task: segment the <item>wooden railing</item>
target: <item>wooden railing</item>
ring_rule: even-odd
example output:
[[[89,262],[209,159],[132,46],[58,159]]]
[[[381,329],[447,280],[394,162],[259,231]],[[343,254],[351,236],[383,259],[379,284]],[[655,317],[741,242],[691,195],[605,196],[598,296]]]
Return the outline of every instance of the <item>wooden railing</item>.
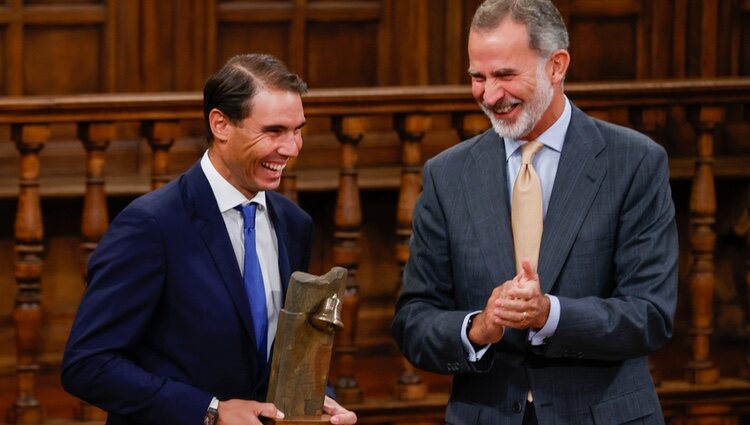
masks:
[[[0,125],[8,125],[10,138],[18,152],[18,177],[0,181],[0,196],[17,196],[14,233],[16,295],[12,318],[16,341],[16,397],[8,412],[9,423],[29,424],[46,423],[37,388],[38,356],[42,326],[42,269],[46,259],[42,201],[46,197],[83,197],[81,232],[84,260],[94,250],[109,221],[107,198],[113,194],[135,195],[160,186],[173,177],[175,141],[201,138],[202,100],[199,92],[138,95],[102,95],[0,99]],[[412,210],[421,186],[421,163],[435,152],[485,130],[489,124],[469,94],[468,87],[434,86],[360,89],[314,90],[303,99],[309,123],[301,157],[288,167],[280,191],[297,201],[301,192],[320,191],[336,192],[332,234],[327,236],[330,262],[350,270],[342,318],[349,326],[338,338],[333,360],[337,390],[343,403],[359,408],[365,422],[382,412],[394,422],[416,412],[425,420],[425,405],[439,413],[444,399],[432,404],[420,373],[403,361],[394,403],[372,402],[364,392],[358,376],[359,322],[363,296],[358,272],[362,265],[363,203],[360,191],[368,189],[399,191],[392,211],[395,228],[389,229],[396,241],[391,257],[397,269],[407,262]],[[683,379],[660,382],[660,392],[667,417],[701,420],[732,419],[748,413],[737,407],[750,401],[750,384],[721,375],[712,352],[714,309],[717,200],[715,180],[727,178],[747,183],[750,172],[750,79],[576,84],[568,84],[565,91],[574,103],[590,114],[640,130],[664,145],[670,154],[671,180],[690,185],[689,203],[681,213],[688,218],[688,240],[682,240],[681,252],[689,257],[689,273],[681,291],[688,293],[690,353]],[[137,172],[120,176],[105,173],[111,142],[128,135],[133,126],[151,150],[147,175]],[[67,175],[64,169],[42,170],[42,149],[58,142],[53,135],[58,124],[73,125],[83,149],[70,155],[85,163],[85,180]],[[101,420],[101,412],[82,404],[78,414],[80,421]],[[714,387],[731,397],[715,397]],[[660,381],[658,364],[654,376]]]

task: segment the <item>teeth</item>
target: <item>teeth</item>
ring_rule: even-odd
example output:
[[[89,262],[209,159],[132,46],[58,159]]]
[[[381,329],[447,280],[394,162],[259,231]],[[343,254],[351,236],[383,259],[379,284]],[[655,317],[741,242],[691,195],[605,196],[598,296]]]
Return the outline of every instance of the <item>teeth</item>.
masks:
[[[275,164],[267,162],[262,162],[261,165],[266,168],[270,169],[274,171],[281,171],[285,168],[285,164]]]
[[[511,111],[515,105],[512,104],[501,108],[496,109],[497,112],[502,114],[507,113]]]

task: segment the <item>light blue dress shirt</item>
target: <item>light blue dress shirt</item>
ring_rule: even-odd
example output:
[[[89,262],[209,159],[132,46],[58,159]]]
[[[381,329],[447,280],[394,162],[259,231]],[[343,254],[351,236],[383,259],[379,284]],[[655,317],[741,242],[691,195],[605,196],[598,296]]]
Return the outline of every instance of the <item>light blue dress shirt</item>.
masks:
[[[543,211],[546,216],[566,133],[570,122],[572,109],[569,101],[566,96],[563,112],[556,122],[537,138],[544,146],[533,158],[532,164],[539,177],[541,183],[543,199]],[[560,315],[560,303],[555,295],[546,295],[550,301],[550,311],[546,324],[538,331],[529,330],[529,339],[532,345],[541,345],[547,337],[553,336],[558,326]],[[521,165],[521,146],[527,142],[503,138],[505,146],[508,193],[510,195]],[[489,347],[489,344],[476,352],[468,339],[466,329],[470,317],[480,312],[476,311],[469,314],[464,318],[461,337],[470,361],[479,361]]]

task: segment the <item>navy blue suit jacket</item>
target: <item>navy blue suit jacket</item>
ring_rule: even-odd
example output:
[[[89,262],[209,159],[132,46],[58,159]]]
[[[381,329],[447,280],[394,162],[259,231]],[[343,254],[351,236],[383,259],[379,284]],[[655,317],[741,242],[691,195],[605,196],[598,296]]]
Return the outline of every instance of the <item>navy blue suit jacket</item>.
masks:
[[[269,369],[261,366],[256,351],[249,305],[240,271],[217,203],[200,165],[196,163],[190,170],[164,187],[136,199],[115,218],[90,259],[88,272],[89,284],[79,307],[70,335],[63,360],[62,383],[67,391],[109,412],[108,424],[201,424],[212,397],[264,400],[266,393]],[[313,230],[311,217],[284,196],[267,191],[267,205],[277,237],[280,278],[285,291],[292,271],[307,271]]]
[[[423,189],[414,212],[411,248],[393,326],[393,334],[406,357],[419,368],[455,375],[445,421],[450,424],[521,424],[528,389],[532,390],[539,425],[640,424],[660,424],[664,422],[647,363],[647,354],[662,346],[672,334],[677,295],[677,267],[678,245],[666,152],[660,146],[635,131],[590,118],[574,106],[543,228],[538,270],[543,292],[557,295],[562,309],[556,333],[541,347],[530,347],[526,331],[508,329],[500,342],[492,346],[480,362],[470,362],[461,340],[462,322],[468,313],[483,309],[493,289],[516,274],[503,141],[492,129],[439,154],[425,165]]]

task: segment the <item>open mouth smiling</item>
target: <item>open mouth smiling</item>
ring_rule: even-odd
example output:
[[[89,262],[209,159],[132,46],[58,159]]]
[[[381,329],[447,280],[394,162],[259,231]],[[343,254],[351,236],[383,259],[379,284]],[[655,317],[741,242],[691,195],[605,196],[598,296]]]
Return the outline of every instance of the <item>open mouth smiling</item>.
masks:
[[[267,162],[261,162],[261,166],[265,168],[276,172],[280,172],[285,168],[286,164],[282,164]]]

